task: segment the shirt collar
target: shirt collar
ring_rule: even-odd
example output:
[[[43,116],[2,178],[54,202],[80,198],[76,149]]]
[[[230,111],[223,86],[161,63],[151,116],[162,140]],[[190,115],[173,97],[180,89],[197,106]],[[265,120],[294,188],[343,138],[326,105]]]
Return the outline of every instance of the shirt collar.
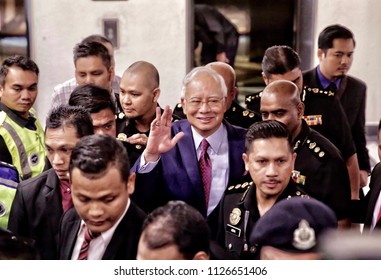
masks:
[[[213,151],[217,154],[220,147],[222,143],[221,139],[226,139],[227,131],[226,132],[226,127],[221,123],[220,127],[211,135],[205,139],[208,141],[208,142]],[[200,147],[201,142],[204,138],[191,126],[194,142],[196,150]]]
[[[20,126],[22,127],[26,127],[29,124],[34,124],[36,119],[29,113],[29,118],[27,119],[23,117],[0,102],[0,111],[4,111],[8,116]]]
[[[328,79],[321,73],[320,66],[317,67],[317,72],[318,78],[320,82],[321,86],[322,84],[323,89],[325,89],[330,85],[332,81],[331,81]],[[336,79],[336,81],[334,81],[335,84],[337,89],[341,88],[340,87],[341,79]]]

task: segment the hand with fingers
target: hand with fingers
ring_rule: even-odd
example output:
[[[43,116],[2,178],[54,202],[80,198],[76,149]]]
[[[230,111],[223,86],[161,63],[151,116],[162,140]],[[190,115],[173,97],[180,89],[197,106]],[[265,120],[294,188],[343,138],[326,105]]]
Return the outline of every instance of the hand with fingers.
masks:
[[[159,107],[156,108],[156,118],[152,121],[149,135],[146,148],[143,154],[146,162],[153,162],[159,159],[160,155],[161,154],[166,152],[173,148],[177,143],[184,135],[183,131],[178,133],[172,138],[171,134],[172,116],[172,111],[169,106],[166,106],[162,115]]]

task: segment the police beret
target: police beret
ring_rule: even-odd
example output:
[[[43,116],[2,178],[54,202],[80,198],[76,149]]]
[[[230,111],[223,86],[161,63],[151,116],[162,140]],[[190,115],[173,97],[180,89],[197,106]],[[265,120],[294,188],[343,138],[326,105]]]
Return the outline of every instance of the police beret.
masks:
[[[258,220],[254,227],[250,237],[250,242],[258,247],[265,246],[271,246],[285,251],[301,253],[304,252],[316,252],[319,237],[327,230],[337,228],[337,220],[333,211],[323,203],[315,199],[311,198],[293,197],[279,201]]]

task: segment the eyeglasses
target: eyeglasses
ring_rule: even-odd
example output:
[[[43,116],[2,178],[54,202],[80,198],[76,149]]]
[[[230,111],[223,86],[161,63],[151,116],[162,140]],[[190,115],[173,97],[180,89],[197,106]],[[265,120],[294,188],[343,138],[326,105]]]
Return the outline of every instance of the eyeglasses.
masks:
[[[186,100],[187,103],[189,107],[196,108],[201,108],[203,104],[207,104],[209,108],[218,108],[221,106],[222,102],[225,98],[211,98],[207,100],[203,100],[194,98],[195,99],[190,99]]]

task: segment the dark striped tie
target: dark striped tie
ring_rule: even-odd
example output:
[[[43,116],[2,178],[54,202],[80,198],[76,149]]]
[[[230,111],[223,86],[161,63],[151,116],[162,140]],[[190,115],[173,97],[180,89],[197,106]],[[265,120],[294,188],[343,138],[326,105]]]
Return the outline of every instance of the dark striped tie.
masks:
[[[87,260],[88,255],[88,251],[91,240],[92,240],[98,237],[102,233],[93,233],[88,229],[86,227],[85,232],[84,241],[83,241],[78,258],[78,260]]]

